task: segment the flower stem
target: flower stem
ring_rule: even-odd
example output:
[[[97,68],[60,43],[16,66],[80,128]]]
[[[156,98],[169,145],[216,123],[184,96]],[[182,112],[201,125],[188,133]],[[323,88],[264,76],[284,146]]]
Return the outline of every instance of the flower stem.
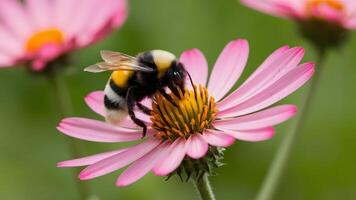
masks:
[[[201,199],[204,200],[215,200],[215,196],[212,190],[209,179],[207,174],[204,174],[203,177],[197,180],[198,179],[194,179],[194,183],[196,187]]]
[[[326,51],[319,51],[316,69],[317,70],[310,84],[311,84],[307,94],[305,96],[303,102],[303,106],[297,118],[292,123],[290,131],[285,135],[279,148],[271,164],[268,172],[262,184],[262,186],[255,200],[269,200],[273,199],[275,193],[278,187],[290,157],[291,151],[295,142],[297,134],[301,133],[307,119],[308,113],[311,109],[311,105],[315,96],[320,80],[321,73],[323,69],[323,63]]]
[[[65,82],[60,75],[60,72],[55,68],[49,68],[47,74],[54,94],[57,101],[60,117],[62,118],[70,116],[73,112],[73,109],[69,92]],[[78,170],[73,170],[73,178],[77,186],[78,193],[81,200],[86,200],[90,198],[90,190],[88,186],[85,182],[79,182],[77,178]],[[76,158],[80,156],[79,151],[79,144],[74,140],[65,137],[66,144],[71,158]]]

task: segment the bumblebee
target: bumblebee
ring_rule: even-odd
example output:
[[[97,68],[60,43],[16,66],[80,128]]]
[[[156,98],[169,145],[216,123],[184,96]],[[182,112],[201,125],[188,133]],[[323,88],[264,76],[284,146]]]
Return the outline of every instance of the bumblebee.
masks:
[[[117,124],[128,115],[134,123],[143,128],[143,138],[147,130],[146,124],[141,120],[136,117],[134,110],[135,106],[146,114],[150,115],[151,110],[140,103],[145,97],[152,98],[155,93],[159,92],[168,100],[175,105],[172,99],[166,92],[165,88],[168,87],[175,96],[180,97],[179,90],[184,93],[185,81],[188,74],[182,63],[180,63],[172,53],[161,50],[154,50],[141,53],[134,57],[122,53],[105,50],[103,50],[100,55],[104,61],[88,67],[83,71],[97,73],[107,71],[113,71],[105,87],[104,103],[106,110],[106,121],[111,124]]]

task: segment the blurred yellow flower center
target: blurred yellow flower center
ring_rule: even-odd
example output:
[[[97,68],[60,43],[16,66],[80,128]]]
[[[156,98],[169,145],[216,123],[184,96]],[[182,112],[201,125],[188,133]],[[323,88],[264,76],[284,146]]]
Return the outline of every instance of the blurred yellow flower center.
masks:
[[[173,105],[165,98],[160,94],[156,94],[154,98],[151,121],[153,122],[153,128],[157,129],[156,137],[165,140],[167,139],[174,140],[180,137],[186,138],[195,133],[202,133],[204,129],[209,128],[212,121],[216,118],[217,109],[214,98],[209,95],[206,87],[199,85],[194,85],[196,91],[185,89],[184,98],[180,89],[179,92],[183,98],[180,99],[171,93],[170,96],[177,105]]]
[[[56,29],[49,29],[41,31],[40,31],[32,35],[28,40],[26,46],[26,50],[31,53],[35,52],[41,49],[44,45],[51,44],[59,45],[63,43],[64,41],[64,36],[62,32],[60,30]]]
[[[309,2],[307,4],[307,10],[310,11],[318,7],[323,6],[327,6],[334,9],[339,11],[343,11],[344,10],[344,6],[343,3],[338,0],[309,0]]]

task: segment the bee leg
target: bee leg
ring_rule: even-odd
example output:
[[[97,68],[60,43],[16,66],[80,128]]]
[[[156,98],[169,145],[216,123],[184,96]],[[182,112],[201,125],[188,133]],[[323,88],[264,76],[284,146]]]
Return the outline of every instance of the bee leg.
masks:
[[[143,139],[146,135],[147,131],[147,127],[145,123],[136,117],[134,111],[129,109],[129,111],[128,109],[129,115],[132,121],[137,125],[143,128],[143,132],[142,137]]]
[[[172,98],[171,99],[171,95],[170,97],[163,88],[161,88],[157,90],[170,102],[170,103],[176,107],[177,107],[179,106],[175,103],[177,102],[174,102]]]
[[[152,110],[149,108],[140,103],[136,103],[137,107],[143,112],[146,114],[151,116],[151,114]]]
[[[146,136],[147,128],[146,124],[141,120],[137,118],[134,112],[134,107],[136,103],[134,102],[136,101],[135,96],[135,87],[130,87],[132,88],[129,88],[127,93],[126,100],[128,111],[129,116],[134,123],[139,126],[143,128],[143,133],[142,138],[144,138]]]

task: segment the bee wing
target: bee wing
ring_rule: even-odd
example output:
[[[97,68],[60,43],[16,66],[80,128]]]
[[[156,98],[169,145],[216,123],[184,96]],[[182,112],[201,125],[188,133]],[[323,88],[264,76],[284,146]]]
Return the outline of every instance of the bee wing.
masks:
[[[104,66],[102,65],[107,63],[97,63],[97,64],[89,66],[84,69],[84,71],[94,73],[98,73],[106,71],[107,71],[111,70],[107,67],[107,68],[102,67]]]
[[[107,71],[125,70],[130,71],[135,71],[150,72],[154,71],[153,69],[146,66],[141,66],[137,64],[137,60],[136,58],[119,52],[115,52],[107,50],[103,50],[101,52],[100,51],[102,59],[106,62],[101,62],[86,68],[83,70],[88,72],[97,73]]]
[[[122,62],[132,62],[137,60],[136,58],[120,52],[116,52],[108,50],[103,50],[101,51],[100,52],[101,56],[104,61],[110,64],[118,64]]]
[[[96,64],[85,68],[84,71],[94,73],[98,73],[106,71],[116,71],[118,70],[133,71],[152,72],[153,70],[153,69],[146,67],[139,66],[135,64],[131,63],[121,63],[121,65],[115,65],[104,62],[101,62]]]

